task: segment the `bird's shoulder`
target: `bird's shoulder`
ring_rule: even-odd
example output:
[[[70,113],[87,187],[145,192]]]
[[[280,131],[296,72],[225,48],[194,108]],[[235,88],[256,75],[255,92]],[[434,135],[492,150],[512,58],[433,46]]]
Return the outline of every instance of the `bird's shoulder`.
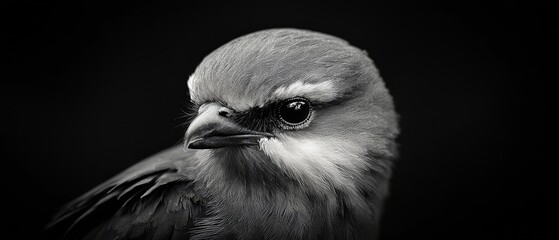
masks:
[[[193,156],[192,151],[184,151],[178,146],[157,154],[138,163],[105,182],[73,201],[65,205],[48,226],[54,232],[63,232],[68,239],[80,238],[93,239],[125,239],[141,237],[141,239],[186,239],[195,219],[202,216],[205,208],[201,197],[196,193],[192,179],[188,172]]]

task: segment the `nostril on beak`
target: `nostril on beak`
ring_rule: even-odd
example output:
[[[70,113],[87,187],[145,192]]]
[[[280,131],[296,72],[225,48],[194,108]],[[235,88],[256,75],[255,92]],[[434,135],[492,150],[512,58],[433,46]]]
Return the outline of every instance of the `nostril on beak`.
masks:
[[[233,110],[230,109],[225,107],[221,107],[218,111],[218,114],[223,117],[228,117],[232,115],[233,111]]]

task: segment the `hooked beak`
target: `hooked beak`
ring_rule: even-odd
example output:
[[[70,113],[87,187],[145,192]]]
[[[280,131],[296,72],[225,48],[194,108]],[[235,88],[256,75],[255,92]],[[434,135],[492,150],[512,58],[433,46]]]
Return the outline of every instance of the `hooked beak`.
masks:
[[[201,106],[198,115],[192,122],[188,128],[185,138],[186,139],[185,146],[192,149],[209,149],[240,145],[258,145],[261,138],[272,137],[273,135],[269,133],[253,131],[240,126],[232,121],[228,118],[233,111],[230,109],[219,105],[215,103],[210,103]]]

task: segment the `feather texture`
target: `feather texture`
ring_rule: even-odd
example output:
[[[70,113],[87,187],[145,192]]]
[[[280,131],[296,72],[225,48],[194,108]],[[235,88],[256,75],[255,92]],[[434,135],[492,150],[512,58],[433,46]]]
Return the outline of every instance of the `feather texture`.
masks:
[[[195,192],[192,181],[186,172],[188,161],[192,154],[183,152],[180,147],[175,147],[142,162],[113,178],[65,206],[62,211],[58,213],[47,227],[67,228],[64,235],[68,239],[84,238],[89,239],[188,239],[189,235],[188,229],[193,226],[195,218],[202,216],[204,207],[200,196]]]

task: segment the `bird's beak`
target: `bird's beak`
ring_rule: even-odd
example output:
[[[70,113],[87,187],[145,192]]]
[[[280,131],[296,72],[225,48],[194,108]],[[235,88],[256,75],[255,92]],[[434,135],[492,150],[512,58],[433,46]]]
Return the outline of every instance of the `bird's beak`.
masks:
[[[185,138],[186,139],[185,146],[192,149],[209,149],[240,145],[258,145],[261,138],[272,137],[273,135],[269,133],[253,131],[240,126],[232,121],[228,117],[228,113],[233,111],[215,103],[209,103],[200,107],[198,116],[194,119],[188,128]]]

